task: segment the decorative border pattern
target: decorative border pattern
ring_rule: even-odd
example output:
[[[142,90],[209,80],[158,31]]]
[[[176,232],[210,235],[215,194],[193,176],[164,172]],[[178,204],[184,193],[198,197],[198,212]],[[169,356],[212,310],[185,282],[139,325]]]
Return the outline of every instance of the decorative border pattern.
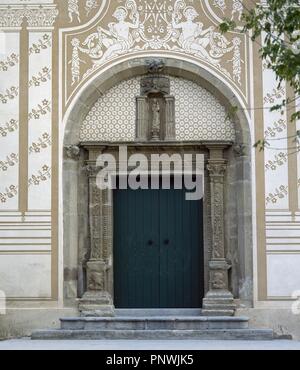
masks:
[[[0,5],[0,27],[6,28],[17,27],[21,27],[24,18],[26,18],[28,23],[28,27],[52,27],[58,15],[58,10],[56,9],[56,5],[45,5],[40,6],[28,5],[14,5],[13,7],[8,5]]]

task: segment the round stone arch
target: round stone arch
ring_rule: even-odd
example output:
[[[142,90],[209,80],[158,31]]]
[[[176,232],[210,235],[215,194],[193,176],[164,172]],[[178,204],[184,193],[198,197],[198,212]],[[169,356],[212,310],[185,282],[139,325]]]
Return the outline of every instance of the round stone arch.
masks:
[[[224,221],[224,233],[226,249],[226,258],[230,259],[232,265],[229,278],[229,287],[235,298],[240,300],[243,305],[252,307],[253,295],[253,255],[252,232],[252,203],[251,162],[252,144],[250,128],[250,121],[240,96],[230,85],[201,66],[189,61],[158,57],[164,61],[164,74],[193,81],[210,92],[229,110],[234,106],[238,108],[235,114],[234,121],[236,129],[236,142],[226,149],[224,158],[228,164],[225,179],[225,193],[224,205],[227,216]],[[122,81],[147,74],[147,61],[156,57],[151,58],[147,57],[127,60],[112,66],[89,81],[73,102],[65,117],[64,124],[65,129],[63,142],[64,150],[62,167],[63,173],[63,189],[62,193],[63,215],[63,240],[64,266],[64,299],[66,304],[75,304],[76,300],[84,295],[86,288],[86,267],[84,261],[89,260],[90,244],[89,226],[86,220],[89,213],[88,206],[89,202],[87,189],[89,185],[85,164],[87,159],[84,152],[79,149],[79,137],[81,124],[97,100],[108,90]],[[214,145],[219,143],[210,143],[209,148],[212,156],[216,153]]]

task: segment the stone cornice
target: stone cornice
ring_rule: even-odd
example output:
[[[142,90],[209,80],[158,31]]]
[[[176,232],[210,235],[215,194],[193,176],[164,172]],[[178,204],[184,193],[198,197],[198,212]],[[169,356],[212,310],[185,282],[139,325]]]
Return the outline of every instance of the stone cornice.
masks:
[[[8,28],[21,27],[24,18],[26,18],[29,27],[37,28],[48,27],[52,27],[59,13],[57,7],[53,4],[47,4],[43,5],[0,5],[0,28]]]

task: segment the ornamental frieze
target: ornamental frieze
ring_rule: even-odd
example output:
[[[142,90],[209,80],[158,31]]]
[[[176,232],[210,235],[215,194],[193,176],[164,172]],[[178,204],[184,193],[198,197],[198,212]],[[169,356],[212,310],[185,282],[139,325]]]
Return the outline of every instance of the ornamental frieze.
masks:
[[[52,4],[38,5],[32,5],[28,4],[20,5],[12,5],[9,4],[5,5],[0,5],[0,28],[8,28],[21,27],[25,17],[27,19],[27,23],[29,27],[51,27],[53,26],[58,15],[59,14],[56,5]]]

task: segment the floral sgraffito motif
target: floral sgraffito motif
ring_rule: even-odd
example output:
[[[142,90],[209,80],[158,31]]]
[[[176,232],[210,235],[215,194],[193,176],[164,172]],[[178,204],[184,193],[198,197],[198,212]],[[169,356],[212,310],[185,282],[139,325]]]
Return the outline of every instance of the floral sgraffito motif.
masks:
[[[242,15],[244,10],[243,1],[244,0],[233,0],[232,18],[232,20],[234,20],[236,16],[237,13],[237,17],[240,22],[242,19]]]
[[[233,80],[236,81],[241,87],[242,83],[241,77],[242,75],[242,64],[244,64],[244,62],[241,57],[241,50],[240,48],[241,44],[241,40],[238,38],[234,38],[233,40],[234,50],[234,54],[232,59],[227,62],[228,63],[232,62],[233,66]]]
[[[51,180],[51,167],[47,166],[49,165],[44,165],[41,170],[39,170],[37,174],[32,175],[29,179],[28,184],[29,187],[34,186],[38,186],[42,183],[48,181],[50,178]]]
[[[108,61],[123,54],[148,50],[166,50],[190,54],[211,64],[229,77],[240,83],[242,71],[241,40],[237,37],[231,42],[213,26],[205,29],[204,24],[198,21],[200,15],[194,6],[187,6],[185,0],[177,0],[175,4],[165,1],[150,1],[144,3],[138,0],[124,0],[116,8],[111,16],[116,20],[105,27],[98,25],[95,31],[82,40],[75,38],[71,39],[72,51],[72,57],[70,61],[73,84],[78,83],[92,73],[96,69]],[[229,62],[233,63],[233,75],[226,69],[221,66],[221,60],[226,54],[234,52],[234,56]],[[82,77],[80,67],[83,62],[81,55],[88,56],[93,65]]]
[[[7,156],[5,160],[1,161],[0,162],[0,171],[7,172],[10,167],[14,167],[15,165],[19,163],[19,156],[17,154],[13,153],[11,155]]]
[[[277,204],[279,200],[281,200],[288,196],[288,186],[282,185],[278,188],[274,190],[276,191],[274,193],[270,193],[268,197],[266,199],[266,205],[269,206],[267,205]]]
[[[12,186],[7,187],[4,192],[0,192],[0,201],[1,203],[5,203],[10,199],[14,198],[18,193],[18,187],[14,185],[10,185]]]
[[[80,65],[81,63],[85,63],[85,61],[80,58],[79,50],[80,48],[80,41],[77,39],[73,39],[72,42],[73,51],[72,52],[72,60],[67,64],[71,64],[72,81],[72,85],[73,85],[80,82],[81,74],[80,69]]]
[[[38,153],[42,152],[41,151],[41,150],[49,148],[52,144],[51,140],[51,136],[47,133],[45,133],[41,136],[43,137],[38,138],[38,141],[31,144],[29,148],[29,154]]]
[[[19,94],[19,88],[14,86],[9,88],[4,92],[5,93],[0,94],[0,102],[3,104],[7,104],[10,100],[14,100]]]
[[[69,19],[70,23],[72,23],[74,19],[74,15],[75,16],[80,24],[81,21],[80,16],[79,5],[79,1],[77,0],[68,0],[68,11]]]
[[[69,23],[74,23],[72,22],[77,21],[79,24],[81,21],[81,17],[79,4],[79,0],[68,0],[68,9]],[[86,17],[88,17],[93,10],[98,8],[99,4],[98,0],[85,0],[85,7],[84,5],[85,13]]]
[[[12,133],[18,130],[19,126],[18,120],[12,119],[4,125],[2,126],[0,126],[0,136],[3,137],[7,137],[9,133]]]
[[[227,8],[230,13],[228,14],[231,14],[231,20],[233,20],[237,19],[241,22],[243,12],[244,10],[243,0],[230,0],[232,1],[228,2],[232,4],[228,4],[225,0],[213,0],[212,4],[214,8],[220,10],[220,13],[221,11],[223,15],[228,15],[226,14]]]
[[[269,126],[265,131],[265,139],[266,141],[271,138],[274,138],[279,134],[283,133],[287,128],[287,124],[286,120],[282,119],[281,119],[277,121],[276,121],[273,126]]]
[[[29,51],[29,55],[36,54],[40,54],[42,50],[45,50],[52,46],[52,39],[50,35],[48,34],[44,34],[44,36],[40,39],[39,39],[37,43],[34,43],[30,46]]]
[[[220,9],[222,13],[225,14],[225,9],[226,11],[227,7],[225,0],[214,0],[213,2],[213,6],[219,9],[219,11]]]
[[[51,69],[47,67],[44,67],[36,76],[32,76],[32,77],[29,82],[29,87],[37,87],[41,85],[43,83],[45,83],[51,80]]]
[[[18,55],[14,53],[12,54],[5,59],[7,60],[0,61],[0,72],[6,72],[11,68],[15,66],[19,63],[19,55]]]
[[[265,165],[266,172],[271,170],[272,171],[276,171],[278,167],[282,166],[288,162],[288,153],[281,152],[277,155],[275,155],[274,160],[269,160]]]
[[[280,99],[284,97],[286,93],[285,87],[281,86],[281,87],[277,89],[273,89],[273,91],[272,92],[267,94],[264,98],[264,103],[266,104],[271,103],[269,104],[273,104],[277,101],[276,100]]]
[[[38,105],[37,108],[32,109],[28,116],[29,120],[33,120],[33,119],[37,120],[51,112],[51,102],[46,99],[44,99],[41,104]]]
[[[96,9],[99,5],[98,0],[86,0],[85,7],[86,15],[89,16],[89,14],[90,14],[92,10]]]

